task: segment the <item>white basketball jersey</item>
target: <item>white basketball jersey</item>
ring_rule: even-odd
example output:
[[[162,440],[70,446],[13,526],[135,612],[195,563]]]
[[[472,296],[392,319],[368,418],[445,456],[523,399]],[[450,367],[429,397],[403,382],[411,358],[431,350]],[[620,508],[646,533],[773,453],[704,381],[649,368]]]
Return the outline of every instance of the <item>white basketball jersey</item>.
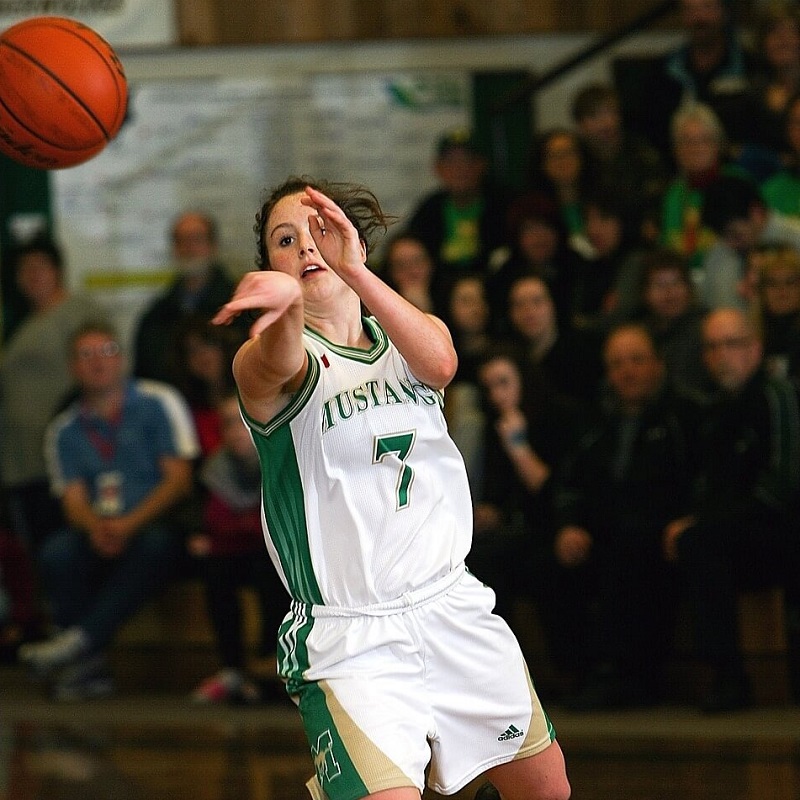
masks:
[[[418,381],[376,320],[367,317],[363,322],[374,343],[368,351],[334,344],[307,328],[303,339],[309,355],[308,375],[287,406],[265,426],[244,414],[259,453],[263,480],[262,521],[269,554],[292,597],[305,603],[352,608],[391,601],[442,576],[461,563],[469,551],[472,531],[472,508],[465,468],[460,453],[448,435],[442,409],[443,395]]]

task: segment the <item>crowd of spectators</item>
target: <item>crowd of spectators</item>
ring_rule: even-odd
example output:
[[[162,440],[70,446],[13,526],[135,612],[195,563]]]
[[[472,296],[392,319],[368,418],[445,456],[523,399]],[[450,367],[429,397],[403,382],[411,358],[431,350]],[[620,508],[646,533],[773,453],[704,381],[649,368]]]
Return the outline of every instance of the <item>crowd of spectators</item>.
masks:
[[[686,44],[654,62],[645,80],[651,100],[645,125],[610,83],[591,83],[574,94],[572,124],[537,132],[522,189],[495,185],[485,153],[469,130],[445,132],[432,155],[438,188],[418,201],[372,265],[408,301],[448,322],[461,362],[445,398],[445,415],[468,468],[474,499],[475,541],[468,566],[496,590],[498,611],[513,623],[518,600],[533,600],[565,700],[577,709],[653,704],[665,699],[665,675],[679,603],[689,602],[695,622],[697,656],[712,669],[704,710],[718,712],[747,706],[753,698],[736,633],[736,595],[743,588],[775,585],[784,589],[794,701],[800,702],[800,183],[800,12],[795,2],[763,4],[752,48],[746,48],[725,0],[680,0]],[[204,212],[186,211],[171,228],[176,280],[143,314],[134,338],[131,383],[114,385],[117,402],[109,415],[86,398],[91,363],[121,359],[117,337],[94,317],[95,311],[60,289],[61,261],[41,249],[37,263],[21,252],[17,275],[34,308],[7,346],[0,367],[0,400],[5,415],[15,398],[21,351],[49,365],[63,347],[63,361],[49,367],[47,393],[32,386],[17,411],[38,417],[12,458],[35,455],[25,476],[2,468],[10,535],[21,536],[42,579],[43,613],[26,615],[20,638],[36,638],[36,619],[59,626],[55,637],[22,645],[20,658],[43,672],[72,669],[61,694],[81,694],[79,665],[88,663],[98,691],[108,685],[103,654],[115,631],[159,582],[127,583],[135,600],[102,613],[104,581],[115,580],[107,562],[136,564],[120,554],[136,537],[132,532],[113,554],[74,534],[76,528],[104,530],[109,491],[126,515],[142,501],[157,510],[132,528],[150,529],[165,513],[207,590],[208,610],[219,644],[220,672],[194,690],[195,700],[257,701],[259,691],[247,674],[235,594],[241,582],[255,585],[262,602],[265,654],[286,602],[255,544],[260,538],[252,454],[242,439],[231,395],[229,360],[247,328],[212,329],[207,321],[234,285],[218,260],[216,223]],[[155,410],[165,449],[151,454],[148,491],[134,498],[106,462],[128,413],[124,392],[160,397]],[[98,459],[82,473],[67,466],[60,439],[69,428]],[[94,595],[83,597],[64,589],[78,557],[92,566]],[[195,480],[165,496],[158,487],[177,462],[190,461]],[[0,563],[0,612],[13,621],[5,569]],[[62,503],[45,523],[32,518],[53,503],[48,486]],[[83,392],[65,401],[70,366]],[[178,440],[188,418],[199,441]]]

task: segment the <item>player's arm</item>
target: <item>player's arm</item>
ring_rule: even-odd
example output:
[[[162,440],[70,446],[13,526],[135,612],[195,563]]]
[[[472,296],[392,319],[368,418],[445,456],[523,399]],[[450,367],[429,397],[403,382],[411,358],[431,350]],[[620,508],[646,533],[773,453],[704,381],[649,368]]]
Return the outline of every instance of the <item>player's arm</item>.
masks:
[[[317,245],[325,260],[354,291],[383,327],[418,379],[435,389],[442,389],[453,379],[457,365],[457,355],[448,329],[440,319],[419,310],[392,289],[366,266],[364,246],[352,224],[339,206],[320,192],[308,187],[306,203],[318,213],[318,221],[312,223],[311,230]]]
[[[250,330],[250,337],[241,347],[234,358],[233,370],[240,396],[247,413],[257,420],[264,421],[270,420],[285,402],[285,395],[295,390],[302,382],[308,367],[307,358],[302,337],[304,323],[302,293],[298,281],[289,275],[273,271],[248,272],[239,283],[230,301],[226,303],[212,320],[216,324],[227,324],[242,312],[256,311],[260,314]]]

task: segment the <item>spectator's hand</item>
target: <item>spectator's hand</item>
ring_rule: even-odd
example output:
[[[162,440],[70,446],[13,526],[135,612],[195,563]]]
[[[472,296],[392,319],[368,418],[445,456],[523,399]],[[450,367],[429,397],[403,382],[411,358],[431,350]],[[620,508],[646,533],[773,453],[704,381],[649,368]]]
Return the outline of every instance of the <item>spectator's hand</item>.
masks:
[[[207,534],[197,533],[188,537],[187,542],[187,550],[190,555],[196,558],[203,558],[208,556],[211,551],[211,537]]]
[[[98,554],[105,558],[115,558],[120,556],[124,551],[130,538],[134,535],[136,530],[129,516],[119,517],[98,517],[96,522],[89,531],[90,539],[93,547]]]
[[[679,539],[684,532],[695,524],[695,518],[691,516],[687,516],[675,520],[668,524],[664,530],[662,542],[662,547],[665,558],[669,561],[677,561],[677,544]]]
[[[476,535],[484,534],[498,527],[501,522],[501,514],[499,509],[494,505],[487,503],[478,503],[474,509],[474,531]]]
[[[554,546],[556,558],[565,567],[577,567],[588,559],[593,543],[591,534],[586,530],[578,526],[565,526],[559,530],[556,536]]]
[[[496,428],[504,447],[508,450],[527,444],[527,421],[523,413],[517,408],[505,410],[496,422]]]

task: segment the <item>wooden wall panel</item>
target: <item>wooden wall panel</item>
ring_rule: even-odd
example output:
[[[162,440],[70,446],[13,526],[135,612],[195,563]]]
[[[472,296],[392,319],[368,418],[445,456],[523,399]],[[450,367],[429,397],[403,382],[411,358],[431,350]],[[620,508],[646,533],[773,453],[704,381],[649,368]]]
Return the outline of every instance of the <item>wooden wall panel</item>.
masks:
[[[581,32],[592,29],[602,33],[614,30],[656,5],[659,0],[239,0],[233,4],[226,0],[177,0],[182,44],[224,44],[291,43],[330,41],[418,38],[443,38],[498,35]],[[675,15],[670,15],[661,26],[676,25]]]

